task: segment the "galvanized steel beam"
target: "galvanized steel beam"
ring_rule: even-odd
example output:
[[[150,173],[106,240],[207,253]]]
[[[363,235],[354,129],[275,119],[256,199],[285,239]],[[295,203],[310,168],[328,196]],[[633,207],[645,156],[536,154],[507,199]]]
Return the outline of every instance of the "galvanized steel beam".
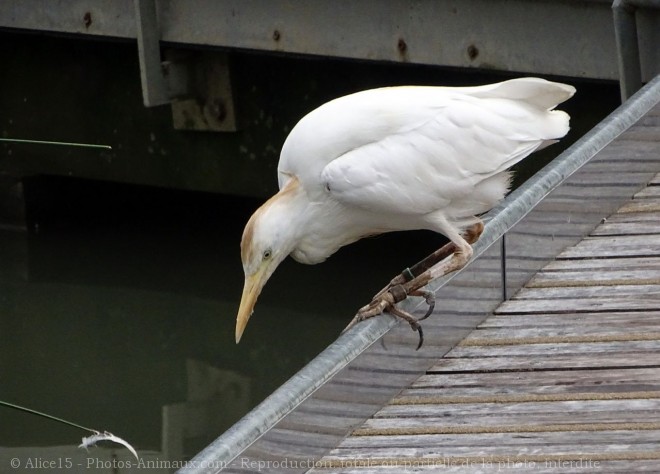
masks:
[[[161,41],[186,45],[231,48],[444,66],[616,80],[618,76],[610,0],[573,1],[493,0],[361,0],[319,0],[304,2],[289,0],[155,0]],[[72,0],[65,2],[53,2],[49,0],[3,0],[0,4],[0,27],[132,39],[138,38],[138,25],[132,0]],[[651,19],[649,23],[640,26],[645,31],[658,26],[658,21]],[[645,64],[656,60],[653,52],[646,52]]]

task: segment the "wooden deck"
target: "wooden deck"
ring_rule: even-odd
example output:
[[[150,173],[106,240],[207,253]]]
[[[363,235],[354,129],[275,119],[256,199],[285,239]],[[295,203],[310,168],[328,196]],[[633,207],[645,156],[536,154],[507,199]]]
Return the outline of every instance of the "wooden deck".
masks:
[[[418,471],[465,472],[497,472],[511,469],[520,472],[658,472],[660,463],[660,175],[577,245],[567,248],[448,354],[320,460],[313,472],[399,472],[403,469]]]

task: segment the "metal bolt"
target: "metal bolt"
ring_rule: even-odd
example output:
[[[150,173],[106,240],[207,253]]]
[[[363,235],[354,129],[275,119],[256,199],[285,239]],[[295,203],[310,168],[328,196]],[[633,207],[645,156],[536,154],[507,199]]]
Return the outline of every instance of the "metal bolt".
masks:
[[[473,45],[469,45],[467,49],[467,53],[470,60],[472,60],[476,59],[479,54],[479,51],[477,47]]]
[[[85,28],[89,28],[91,26],[92,22],[92,17],[90,12],[86,12],[83,17],[83,23],[85,27]]]

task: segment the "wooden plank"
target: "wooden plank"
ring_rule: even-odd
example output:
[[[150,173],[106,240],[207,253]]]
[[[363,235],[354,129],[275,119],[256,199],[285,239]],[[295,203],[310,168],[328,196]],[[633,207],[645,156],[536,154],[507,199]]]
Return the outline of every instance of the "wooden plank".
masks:
[[[660,423],[660,398],[650,399],[545,401],[538,402],[437,404],[399,404],[386,406],[363,425],[357,434],[364,435],[364,430],[388,430],[391,434],[396,430],[404,431],[433,426],[443,428],[470,426],[475,431],[480,427],[523,425],[568,425],[598,423]]]
[[[569,325],[539,328],[535,327],[525,328],[516,328],[515,333],[509,328],[481,328],[470,333],[459,345],[463,346],[476,344],[483,340],[487,344],[493,344],[499,341],[520,340],[530,343],[536,339],[541,340],[553,339],[574,340],[593,340],[604,341],[610,339],[640,336],[636,339],[660,339],[660,321],[656,321],[654,325],[617,326],[613,325],[602,326],[598,325],[583,326],[579,325]]]
[[[630,408],[622,403],[617,405],[617,411],[603,409],[596,403],[566,402],[554,402],[547,404],[528,403],[527,412],[515,413],[515,407],[508,404],[494,404],[499,408],[510,408],[513,413],[491,413],[468,415],[454,415],[450,413],[442,413],[445,405],[435,405],[413,406],[413,410],[399,410],[400,415],[392,418],[376,418],[368,420],[366,424],[352,433],[353,436],[413,436],[442,434],[447,435],[456,434],[471,435],[487,433],[501,433],[512,432],[523,433],[559,431],[606,431],[620,429],[636,430],[651,429],[660,429],[660,423],[657,410],[639,410],[634,407],[637,403],[626,400]],[[414,410],[420,411],[419,416],[406,416],[407,412],[414,414]],[[483,408],[483,404],[474,404],[471,406]],[[580,406],[581,410],[571,410],[576,406]],[[430,414],[434,410],[438,410],[435,415]]]
[[[647,198],[656,199],[660,199],[660,186],[648,186],[635,194],[634,199],[649,199]]]
[[[564,432],[528,433],[523,437],[518,433],[490,433],[466,435],[454,434],[404,436],[352,436],[345,439],[336,449],[332,450],[326,458],[345,458],[349,457],[358,459],[402,457],[422,457],[437,456],[439,452],[444,456],[480,456],[499,455],[542,454],[617,453],[623,454],[630,451],[641,452],[657,452],[660,430],[631,431],[619,431],[589,432],[582,431]]]
[[[402,385],[393,386],[383,382],[377,371],[370,375],[365,372],[361,379],[353,372],[349,380],[342,370],[342,372],[320,388],[317,395],[326,400],[332,400],[340,402],[348,400],[357,404],[368,405],[375,403],[386,403],[398,390],[396,389]],[[408,350],[414,351],[414,346]]]
[[[649,181],[657,172],[658,167],[657,158],[657,149],[653,152],[657,145],[649,144],[644,144],[633,153],[636,157],[628,159],[621,159],[619,152],[613,148],[606,148],[597,157],[587,164],[577,173],[571,177],[568,181],[578,183],[582,180],[588,182],[590,176],[597,174],[603,174],[611,176],[623,175],[629,173],[644,173],[648,176],[641,181]],[[629,147],[625,147],[625,152],[629,151]]]
[[[651,212],[629,213],[616,213],[611,215],[604,220],[603,223],[610,223],[614,222],[619,223],[628,223],[651,222],[655,222],[660,228],[660,212],[656,211],[649,211]]]
[[[566,370],[583,369],[618,368],[656,367],[658,363],[657,349],[647,351],[631,352],[619,354],[615,352],[598,354],[578,354],[554,355],[550,357],[546,354],[530,354],[525,356],[513,357],[474,356],[469,358],[442,358],[429,371],[429,373],[448,372],[468,372],[483,371],[490,372],[501,371]]]
[[[387,392],[395,389],[400,384],[396,384],[395,379],[406,376],[406,373],[400,373],[397,371],[390,372],[378,370],[373,370],[369,371],[366,367],[362,370],[352,370],[352,366],[350,371],[341,373],[341,378],[336,381],[344,386],[348,387],[358,395],[363,388],[367,393],[370,386],[374,392],[381,390]],[[360,400],[361,404],[364,401]]]
[[[380,404],[364,404],[351,401],[339,401],[328,399],[321,397],[310,397],[302,403],[296,411],[299,411],[306,416],[319,414],[336,416],[351,417],[359,416],[366,411],[375,409]]]
[[[656,366],[641,368],[613,368],[605,370],[589,369],[532,371],[528,372],[474,372],[427,374],[421,376],[407,389],[402,392],[398,397],[422,396],[431,393],[440,399],[447,397],[471,397],[477,395],[531,394],[572,393],[590,392],[599,387],[596,391],[604,396],[610,391],[616,392],[653,390],[657,391],[660,386],[660,370]],[[491,354],[474,356],[479,358],[496,357],[506,358],[499,354],[495,355]]]
[[[542,225],[547,227],[548,225],[569,223],[581,226],[582,225],[592,224],[602,219],[602,212],[586,213],[572,214],[568,215],[564,212],[554,211],[535,208],[534,211],[512,229],[514,232],[519,225],[532,227]]]
[[[549,197],[537,205],[534,211],[544,212],[548,211],[553,212],[576,213],[592,213],[602,215],[604,209],[608,208],[613,212],[617,209],[620,203],[625,197],[617,195],[612,196],[605,196],[599,201],[577,197],[573,198],[564,197],[560,198]],[[657,202],[654,200],[649,200],[649,202]]]
[[[544,241],[548,238],[548,230],[551,225],[522,225],[507,233],[507,252],[510,246],[514,248],[528,249],[537,242]],[[564,247],[577,243],[585,235],[591,232],[594,226],[594,223],[580,225],[576,224],[559,226],[561,232],[556,231],[552,232],[553,241],[551,245],[559,247],[561,245]]]
[[[619,297],[636,297],[643,298],[650,301],[655,300],[657,305],[660,301],[660,284],[653,278],[654,283],[648,284],[626,284],[604,285],[537,287],[521,288],[509,302],[513,305],[519,300],[539,299],[540,300],[560,299],[583,298],[608,298],[613,299]],[[543,312],[543,307],[539,305],[539,312]]]
[[[606,165],[604,171],[600,166],[598,170],[594,169],[587,173],[583,173],[580,180],[576,180],[569,178],[564,184],[565,188],[584,187],[597,187],[605,185],[618,186],[623,185],[627,185],[639,187],[640,183],[648,180],[649,172],[639,172],[636,170],[631,170],[628,163],[628,169],[622,169],[619,163],[613,163],[611,162]],[[616,167],[617,172],[613,173],[611,167]]]
[[[607,298],[603,297],[587,298],[582,297],[576,298],[552,299],[529,299],[511,300],[503,302],[495,311],[496,314],[540,314],[583,313],[623,311],[655,311],[660,309],[659,300],[651,299],[643,299],[643,294]]]
[[[590,169],[600,169],[603,167],[610,172],[643,171],[648,171],[653,177],[657,172],[657,163],[658,159],[657,150],[658,145],[656,141],[630,141],[622,138],[626,136],[630,136],[627,131],[597,154],[587,165]]]
[[[580,313],[542,314],[535,313],[527,314],[506,314],[490,316],[479,325],[479,329],[496,328],[507,328],[511,331],[521,328],[551,328],[556,327],[597,326],[610,327],[614,330],[623,326],[632,328],[639,327],[658,327],[660,323],[660,311],[644,311],[646,312]]]
[[[642,199],[629,202],[620,208],[617,212],[618,214],[627,213],[654,212],[660,211],[660,199]]]
[[[347,400],[330,400],[317,397],[308,399],[277,425],[278,429],[294,430],[303,433],[315,433],[332,434],[343,437],[345,435],[347,426],[353,426],[364,421],[365,413],[375,413],[381,405],[368,405]]]
[[[526,285],[527,288],[557,287],[578,286],[604,286],[627,285],[656,285],[660,284],[660,264],[656,267],[652,267],[644,269],[620,269],[616,268],[605,271],[556,271],[548,272],[542,271],[536,274]]]
[[[658,129],[660,125],[660,106],[656,105],[635,124],[632,128],[639,128],[637,127],[648,129]],[[653,138],[657,141],[660,140],[660,135],[656,134]]]
[[[629,198],[639,189],[639,183],[627,183],[623,182],[619,183],[598,183],[594,181],[578,183],[573,186],[562,186],[553,191],[549,198],[553,200],[581,200],[585,202],[589,200],[593,201],[594,196],[602,197],[605,199],[616,199],[620,201],[622,196],[625,200]]]
[[[334,415],[330,416],[323,414],[318,414],[307,416],[302,416],[296,413],[294,416],[286,416],[283,421],[278,424],[278,429],[285,429],[295,431],[301,434],[310,434],[314,435],[320,433],[330,435],[335,435],[341,437],[345,435],[347,426],[353,426],[364,421],[364,416],[354,417],[346,417]]]
[[[510,404],[514,403],[563,402],[617,400],[660,399],[660,391],[622,392],[601,393],[596,391],[590,392],[550,393],[503,393],[479,395],[456,396],[420,395],[408,396],[402,395],[393,399],[391,405],[399,405],[403,406],[414,405],[439,405],[450,404],[455,405],[472,404]]]
[[[627,341],[660,341],[660,333],[656,332],[631,332],[627,333],[613,332],[601,334],[579,334],[571,333],[567,334],[551,335],[531,329],[527,331],[531,334],[527,337],[517,332],[513,335],[498,337],[478,337],[478,335],[465,339],[457,345],[461,347],[474,346],[505,346],[538,344],[579,343],[597,343]]]
[[[328,383],[323,386],[322,398],[329,400],[334,400],[339,402],[347,400],[350,400],[360,404],[367,405],[371,402],[377,401],[385,404],[393,395],[393,391],[389,388],[383,388],[377,387],[370,390],[368,384],[358,385],[338,383]]]
[[[647,222],[607,222],[601,225],[590,234],[593,236],[604,236],[627,235],[637,235],[660,234],[660,226],[658,221],[649,221]],[[649,213],[655,215],[656,213]]]
[[[640,473],[642,472],[657,473],[658,465],[658,460],[620,460],[616,461],[599,459],[591,459],[583,457],[579,460],[557,459],[552,459],[536,461],[517,461],[512,458],[499,460],[473,459],[456,460],[446,459],[435,462],[431,459],[427,461],[420,459],[409,460],[407,465],[403,460],[400,464],[377,466],[373,465],[358,467],[348,463],[344,466],[336,466],[328,464],[327,469],[322,467],[323,463],[319,463],[319,467],[309,470],[308,474],[318,474],[335,473],[339,470],[344,474],[401,474],[401,472],[441,472],[445,474],[462,474],[512,472],[519,474],[552,474],[572,472],[596,472],[600,474]]]
[[[613,341],[604,342],[554,343],[499,345],[485,346],[457,346],[446,355],[447,358],[494,357],[521,357],[544,356],[548,357],[573,355],[577,357],[601,357],[610,354],[618,354],[622,357],[638,355],[637,362],[641,364],[645,361],[657,364],[660,363],[660,357],[657,353],[660,349],[660,339],[653,340]]]
[[[623,257],[631,257],[660,256],[660,234],[644,236],[628,236],[598,237],[586,238],[573,247],[567,249],[556,257],[557,259],[584,258]]]
[[[320,433],[303,433],[293,430],[280,429],[276,427],[267,432],[264,436],[260,438],[260,442],[254,444],[248,448],[240,455],[245,459],[255,458],[260,459],[286,458],[291,459],[303,458],[301,459],[319,458],[327,452],[327,446],[337,445],[340,441],[342,437]]]
[[[634,408],[630,413],[630,421],[606,421],[611,418],[617,414],[594,412],[594,419],[600,421],[593,421],[577,422],[585,417],[575,413],[576,422],[567,421],[572,413],[559,413],[549,414],[545,412],[537,414],[529,413],[522,416],[523,422],[527,416],[531,422],[520,424],[509,424],[522,418],[511,415],[475,417],[476,421],[480,420],[484,423],[474,424],[454,424],[451,417],[401,418],[371,420],[372,427],[365,426],[354,431],[351,436],[358,437],[390,437],[401,436],[450,435],[454,434],[465,435],[512,433],[527,434],[541,432],[599,432],[623,430],[636,432],[644,430],[660,430],[660,422],[654,421],[632,421],[639,419],[643,420],[645,414],[652,416],[650,411],[637,412]],[[552,423],[552,419],[560,418],[558,423]],[[559,406],[554,409],[562,410],[563,406]],[[589,406],[582,409],[590,410]],[[428,408],[433,405],[424,405]],[[547,406],[544,410],[550,410]]]
[[[555,260],[548,263],[540,273],[555,272],[590,271],[605,273],[614,270],[621,270],[628,269],[656,271],[660,269],[660,257],[632,257],[628,258],[599,258],[587,259],[565,260]]]

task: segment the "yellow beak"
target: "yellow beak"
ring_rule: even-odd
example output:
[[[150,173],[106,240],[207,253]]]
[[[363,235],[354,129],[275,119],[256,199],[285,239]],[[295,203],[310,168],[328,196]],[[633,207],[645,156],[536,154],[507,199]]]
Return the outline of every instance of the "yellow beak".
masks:
[[[250,276],[246,276],[242,295],[237,317],[235,335],[237,345],[241,338],[250,317],[252,313],[258,297],[265,283],[267,278],[264,278],[265,272],[265,266],[262,266],[256,273]]]

